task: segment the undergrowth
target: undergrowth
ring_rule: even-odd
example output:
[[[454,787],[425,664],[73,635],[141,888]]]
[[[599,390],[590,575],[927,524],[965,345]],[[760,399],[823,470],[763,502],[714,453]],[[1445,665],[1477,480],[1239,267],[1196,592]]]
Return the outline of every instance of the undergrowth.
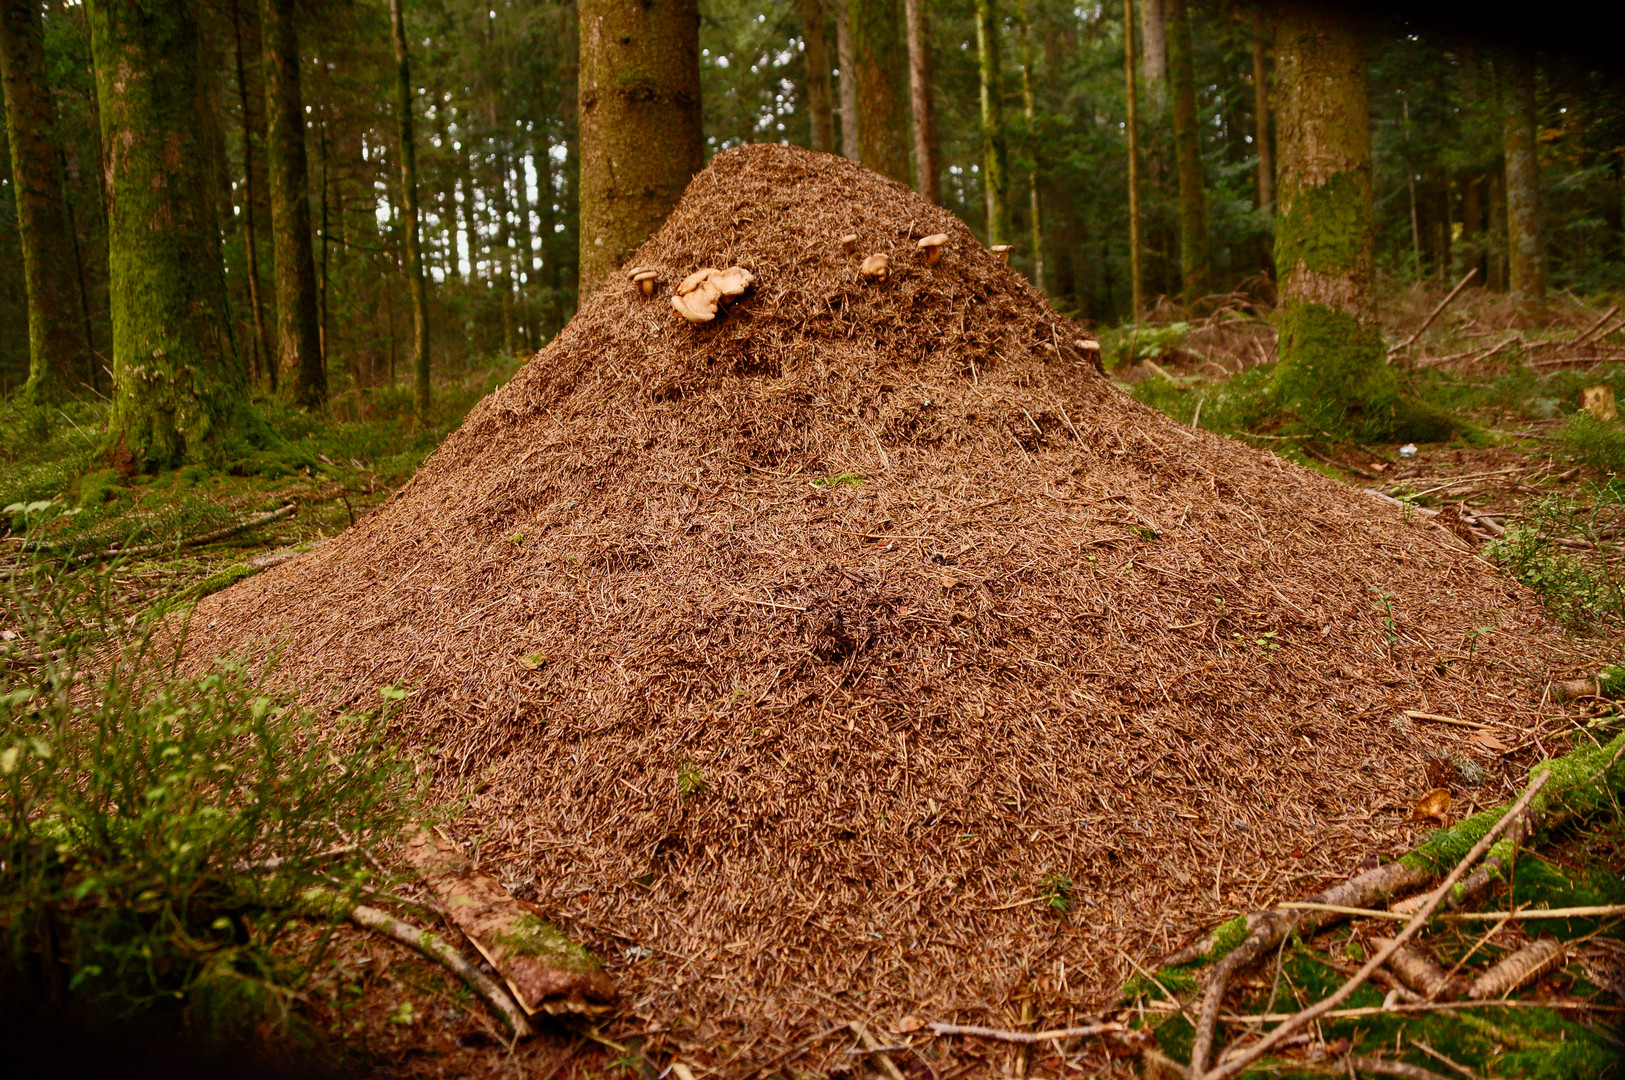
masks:
[[[365,850],[371,839],[397,834],[416,804],[408,768],[382,743],[384,708],[325,721],[267,689],[263,674],[226,662],[201,675],[179,671],[175,641],[144,632],[127,639],[105,574],[67,574],[45,562],[13,564],[0,583],[0,818],[0,1007],[20,1014],[91,1010],[126,1015],[159,1006],[216,1035],[288,1030],[297,1018],[291,1006],[321,966],[327,935],[291,934],[293,926],[327,925],[377,880]]]
[[[1611,486],[1596,489],[1589,501],[1553,496],[1527,507],[1520,523],[1508,527],[1505,536],[1485,546],[1485,554],[1518,580],[1533,590],[1554,618],[1574,630],[1599,632],[1625,624],[1625,579],[1602,559],[1585,557],[1584,550],[1565,546],[1563,541],[1600,533],[1618,518],[1621,507],[1619,493]]]

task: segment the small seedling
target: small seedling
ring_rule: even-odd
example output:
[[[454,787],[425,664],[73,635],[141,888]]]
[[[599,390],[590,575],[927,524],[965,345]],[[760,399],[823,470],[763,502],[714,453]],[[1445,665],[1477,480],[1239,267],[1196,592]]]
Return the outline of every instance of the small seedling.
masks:
[[[1041,882],[1040,891],[1046,906],[1053,911],[1063,914],[1072,909],[1076,885],[1070,877],[1061,875],[1050,875]]]
[[[1399,638],[1397,633],[1393,603],[1395,598],[1394,594],[1381,591],[1372,585],[1369,590],[1376,593],[1383,607],[1385,613],[1383,621],[1387,631],[1387,644],[1390,649],[1398,642]]]
[[[707,786],[703,776],[697,767],[692,761],[685,759],[678,766],[676,783],[679,796],[683,799],[687,799],[706,790]]]
[[[523,545],[525,538],[523,532],[517,533],[508,538],[508,542],[516,546]]]
[[[849,486],[854,487],[861,486],[867,478],[861,474],[851,473],[843,473],[832,476],[821,478],[810,481],[811,486],[817,489],[825,490],[840,486]]]
[[[546,654],[535,653],[525,655],[521,659],[521,665],[530,670],[539,670],[545,667],[548,663],[550,659]]]

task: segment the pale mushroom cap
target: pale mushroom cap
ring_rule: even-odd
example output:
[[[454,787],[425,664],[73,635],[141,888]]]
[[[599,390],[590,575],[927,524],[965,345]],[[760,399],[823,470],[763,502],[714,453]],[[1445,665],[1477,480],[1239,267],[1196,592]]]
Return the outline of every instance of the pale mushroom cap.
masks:
[[[840,237],[840,242],[843,244],[852,244],[856,242],[858,238],[857,234],[848,234]]]
[[[671,302],[673,307],[683,318],[692,323],[698,323],[712,321],[716,313],[716,296],[707,296],[705,290],[683,295],[674,295]]]
[[[1013,245],[1005,244],[1001,244],[997,245],[993,245],[989,250],[995,253],[1006,253],[1013,250]]]
[[[889,256],[883,253],[878,253],[868,256],[861,265],[860,271],[863,275],[871,277],[882,277],[889,273]]]
[[[919,250],[927,250],[935,247],[939,247],[947,242],[948,238],[946,234],[934,234],[923,238],[916,243]]]
[[[682,296],[692,292],[699,288],[702,283],[707,281],[712,274],[716,272],[713,268],[705,267],[691,274],[680,283],[676,290],[677,296]]]
[[[633,275],[631,279],[634,283],[640,283],[644,281],[658,278],[658,272],[653,270],[641,270]]]
[[[754,276],[746,269],[740,266],[735,266],[723,271],[713,271],[708,280],[720,290],[721,295],[728,297],[740,295],[754,280]]]
[[[634,266],[628,270],[628,279],[632,281],[637,281],[642,274],[654,272],[649,268],[642,266]]]

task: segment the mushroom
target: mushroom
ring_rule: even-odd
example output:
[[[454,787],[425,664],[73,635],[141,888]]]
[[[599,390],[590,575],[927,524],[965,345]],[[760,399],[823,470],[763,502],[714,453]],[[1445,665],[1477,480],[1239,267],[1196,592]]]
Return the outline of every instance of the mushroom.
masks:
[[[650,271],[651,268],[639,265],[631,267],[627,273],[628,279],[635,282],[640,274]]]
[[[840,242],[845,253],[849,255],[853,254],[858,238],[856,234],[849,234],[840,237]]]
[[[884,282],[889,276],[889,267],[890,259],[888,255],[881,253],[877,253],[867,257],[860,266],[860,273],[866,278],[876,282]]]
[[[940,259],[941,249],[948,239],[947,235],[938,233],[925,237],[917,242],[917,249],[925,254],[925,258],[928,265],[936,265]]]
[[[644,269],[634,275],[631,280],[637,285],[644,296],[652,296],[658,280],[658,274],[655,270]]]
[[[1082,354],[1099,372],[1104,373],[1103,360],[1100,344],[1092,338],[1084,338],[1076,341],[1076,347]]]
[[[723,271],[708,267],[700,269],[683,280],[676,289],[672,301],[673,308],[687,320],[693,323],[713,321],[722,301],[741,295],[754,280],[754,276],[743,267],[735,266]]]
[[[1013,250],[1013,245],[1005,244],[998,244],[990,247],[990,251],[999,256],[1001,262],[1008,264],[1011,251]]]

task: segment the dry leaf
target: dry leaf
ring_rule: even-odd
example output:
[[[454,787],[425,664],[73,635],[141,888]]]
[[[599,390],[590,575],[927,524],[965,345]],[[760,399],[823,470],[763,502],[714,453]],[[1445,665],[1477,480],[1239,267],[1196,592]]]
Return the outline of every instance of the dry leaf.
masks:
[[[925,1027],[925,1022],[916,1016],[908,1015],[901,1018],[896,1026],[896,1030],[900,1033],[907,1034],[920,1030]]]
[[[1479,730],[1471,737],[1472,741],[1485,748],[1497,753],[1505,753],[1510,748],[1487,730]]]
[[[1452,797],[1448,788],[1440,787],[1427,792],[1415,806],[1411,817],[1412,821],[1434,820],[1443,825],[1447,823],[1446,817],[1452,805]]]
[[[947,573],[941,576],[941,583],[944,589],[951,589],[956,586],[964,583],[966,579],[957,575],[951,573]]]

